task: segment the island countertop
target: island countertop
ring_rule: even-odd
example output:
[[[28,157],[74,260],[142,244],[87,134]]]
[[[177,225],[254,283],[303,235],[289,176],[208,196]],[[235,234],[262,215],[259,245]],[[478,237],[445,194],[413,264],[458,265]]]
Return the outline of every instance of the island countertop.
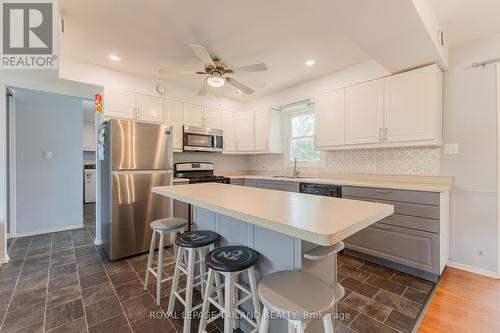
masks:
[[[164,186],[151,188],[154,193],[184,202],[265,228],[319,245],[329,246],[394,213],[393,205],[353,200],[327,197],[232,185],[215,183],[203,183],[178,186]]]

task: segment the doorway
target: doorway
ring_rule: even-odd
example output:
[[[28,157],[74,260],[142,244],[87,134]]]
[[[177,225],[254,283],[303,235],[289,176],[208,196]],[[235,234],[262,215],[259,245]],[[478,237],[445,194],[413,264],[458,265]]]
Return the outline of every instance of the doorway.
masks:
[[[94,244],[96,214],[95,199],[91,208],[84,211],[84,116],[84,102],[83,98],[27,89],[9,88],[12,96],[8,96],[8,151],[9,193],[8,253],[11,260],[35,253],[39,254],[48,251],[53,238],[59,235],[61,240],[82,244]],[[46,239],[38,248],[29,245],[34,238]],[[93,160],[95,165],[95,152]]]

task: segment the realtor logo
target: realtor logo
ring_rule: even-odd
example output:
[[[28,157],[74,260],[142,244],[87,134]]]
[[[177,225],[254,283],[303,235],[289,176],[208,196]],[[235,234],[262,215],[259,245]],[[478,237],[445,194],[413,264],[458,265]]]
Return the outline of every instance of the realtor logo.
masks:
[[[13,0],[0,0],[1,8],[2,27],[1,37],[2,41],[1,52],[1,68],[6,69],[57,69],[57,63],[57,0],[33,0],[29,1]]]

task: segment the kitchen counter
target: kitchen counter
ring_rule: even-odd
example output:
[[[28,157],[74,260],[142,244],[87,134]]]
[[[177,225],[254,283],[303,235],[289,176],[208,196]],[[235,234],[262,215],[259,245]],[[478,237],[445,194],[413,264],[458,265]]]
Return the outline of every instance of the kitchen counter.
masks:
[[[453,183],[453,177],[429,177],[415,176],[413,181],[412,176],[406,176],[402,177],[396,176],[383,176],[369,175],[363,176],[357,175],[358,179],[339,176],[331,178],[318,178],[308,177],[300,178],[274,177],[270,175],[260,175],[242,174],[240,175],[227,175],[233,179],[261,179],[288,182],[298,182],[324,184],[331,185],[364,187],[407,190],[433,192],[447,192],[451,190]],[[429,178],[429,182],[425,182],[425,178]]]
[[[193,184],[183,186],[173,186],[153,187],[152,191],[159,194],[236,219],[322,246],[329,246],[394,213],[393,205],[344,199],[315,196],[304,194],[286,192],[213,183]]]

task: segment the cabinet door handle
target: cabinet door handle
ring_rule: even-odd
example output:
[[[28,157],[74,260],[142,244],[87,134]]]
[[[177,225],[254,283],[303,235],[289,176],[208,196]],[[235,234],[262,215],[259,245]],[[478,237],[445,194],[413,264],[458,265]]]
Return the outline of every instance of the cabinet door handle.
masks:
[[[375,192],[380,193],[387,194],[392,192],[391,190],[377,189],[375,189]]]
[[[389,129],[385,128],[384,133],[384,141],[387,141],[388,139],[388,130]]]
[[[383,141],[383,130],[381,127],[379,130],[379,141]]]

